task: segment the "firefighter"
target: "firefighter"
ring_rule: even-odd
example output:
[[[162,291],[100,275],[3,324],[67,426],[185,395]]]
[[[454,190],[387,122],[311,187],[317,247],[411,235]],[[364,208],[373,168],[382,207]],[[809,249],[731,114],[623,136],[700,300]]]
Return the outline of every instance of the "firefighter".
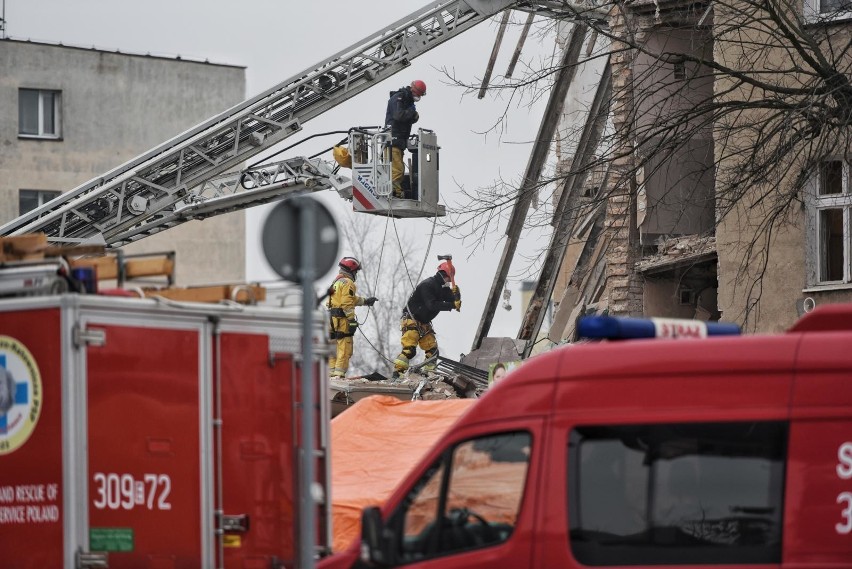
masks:
[[[327,304],[330,320],[329,335],[331,340],[336,341],[336,351],[333,351],[328,360],[331,378],[345,378],[353,351],[353,338],[358,326],[354,308],[361,305],[372,306],[377,300],[376,296],[365,298],[357,295],[355,282],[357,273],[362,268],[360,263],[355,257],[343,257],[339,263],[340,271],[328,291],[328,299]]]
[[[395,197],[400,198],[404,196],[402,186],[404,171],[403,155],[406,148],[413,124],[420,119],[414,103],[426,94],[426,84],[420,80],[413,80],[410,85],[390,93],[390,97],[387,106],[385,121],[385,126],[391,129],[392,140],[390,144],[393,193]]]
[[[438,266],[437,273],[421,282],[412,293],[403,311],[401,322],[401,338],[402,350],[395,360],[393,378],[399,378],[401,373],[409,369],[410,361],[415,356],[418,345],[424,351],[428,363],[423,366],[424,371],[434,370],[439,351],[435,332],[431,321],[442,311],[461,310],[461,294],[458,286],[454,284],[455,269],[450,260],[446,260]]]

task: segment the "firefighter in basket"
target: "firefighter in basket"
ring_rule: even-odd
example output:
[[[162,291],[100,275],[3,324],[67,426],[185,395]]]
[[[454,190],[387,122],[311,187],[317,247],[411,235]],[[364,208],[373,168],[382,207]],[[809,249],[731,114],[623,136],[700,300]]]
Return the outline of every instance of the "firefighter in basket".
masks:
[[[343,257],[339,263],[339,273],[328,290],[329,334],[331,340],[336,342],[336,352],[333,348],[329,360],[329,370],[332,378],[345,378],[348,368],[353,351],[353,337],[357,329],[358,324],[354,310],[356,306],[372,306],[377,301],[377,297],[369,297],[365,298],[357,295],[355,282],[357,273],[361,268],[360,262],[353,257]]]
[[[402,182],[404,177],[404,164],[403,157],[413,125],[420,119],[414,103],[426,94],[426,84],[420,80],[413,80],[410,85],[390,93],[386,111],[385,126],[391,130],[392,140],[390,144],[393,196],[399,198],[404,198]]]
[[[409,369],[410,361],[416,354],[418,345],[425,352],[426,362],[421,368],[425,371],[434,370],[439,351],[435,332],[431,322],[441,311],[461,310],[461,291],[454,281],[455,271],[450,254],[438,258],[444,261],[438,266],[437,273],[419,283],[409,298],[403,311],[401,322],[401,338],[402,350],[395,360],[393,378],[398,379],[401,374]]]

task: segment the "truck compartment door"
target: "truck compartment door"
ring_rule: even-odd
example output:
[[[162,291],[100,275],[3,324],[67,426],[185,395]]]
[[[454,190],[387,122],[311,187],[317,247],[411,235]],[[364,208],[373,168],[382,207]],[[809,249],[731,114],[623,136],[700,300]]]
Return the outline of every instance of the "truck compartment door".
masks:
[[[201,356],[201,329],[150,328],[137,326],[89,324],[89,328],[105,332],[105,344],[87,346],[87,377],[86,386],[88,441],[88,502],[90,551],[109,551],[109,568],[145,567],[172,568],[210,565],[203,546],[202,507],[210,490],[202,475],[201,412],[202,405],[201,378],[204,372]]]

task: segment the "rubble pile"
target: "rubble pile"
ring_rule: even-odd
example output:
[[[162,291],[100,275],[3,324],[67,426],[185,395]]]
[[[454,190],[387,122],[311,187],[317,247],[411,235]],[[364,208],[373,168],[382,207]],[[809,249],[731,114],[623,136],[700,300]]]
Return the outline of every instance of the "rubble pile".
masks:
[[[460,373],[448,372],[439,370],[430,372],[412,371],[397,379],[388,378],[382,379],[370,379],[366,377],[349,379],[334,379],[330,381],[329,389],[333,416],[337,415],[347,407],[364,398],[373,395],[389,395],[405,401],[416,400],[440,400],[470,398],[478,398],[487,389],[487,384]]]
[[[663,265],[668,265],[674,262],[696,258],[716,252],[716,236],[707,236],[689,235],[680,237],[668,238],[662,238],[657,241],[657,249],[655,253],[644,258],[638,264],[638,270],[642,271]]]

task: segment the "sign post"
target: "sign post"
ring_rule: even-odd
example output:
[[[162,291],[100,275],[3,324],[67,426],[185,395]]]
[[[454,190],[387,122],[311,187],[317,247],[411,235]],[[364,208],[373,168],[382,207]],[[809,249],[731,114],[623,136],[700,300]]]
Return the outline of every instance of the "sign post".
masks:
[[[265,221],[262,236],[263,251],[272,269],[283,278],[302,285],[302,310],[301,441],[299,461],[299,478],[300,508],[297,559],[297,566],[304,569],[314,569],[316,534],[316,501],[313,495],[315,432],[315,385],[314,352],[312,327],[316,301],[313,284],[318,275],[326,273],[334,264],[338,253],[338,231],[331,213],[319,202],[307,196],[281,202],[275,207]]]

